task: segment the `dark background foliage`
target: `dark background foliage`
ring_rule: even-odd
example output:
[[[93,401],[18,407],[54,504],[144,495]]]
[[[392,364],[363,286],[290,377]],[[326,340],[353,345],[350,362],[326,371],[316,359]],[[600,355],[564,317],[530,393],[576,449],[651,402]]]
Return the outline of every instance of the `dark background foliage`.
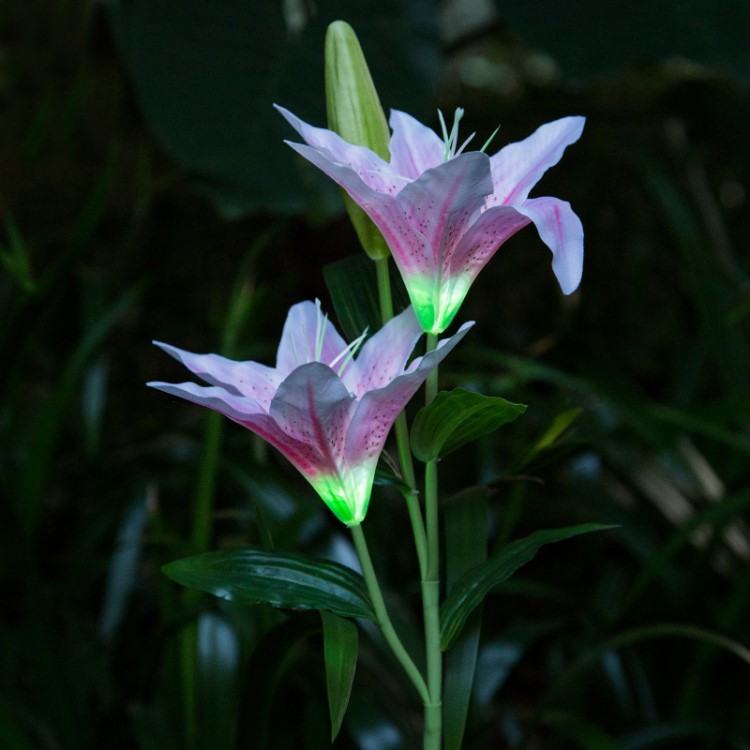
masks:
[[[149,340],[270,362],[289,304],[318,296],[331,308],[322,268],[359,252],[335,192],[282,143],[291,133],[270,106],[278,101],[316,124],[324,124],[322,53],[326,24],[343,17],[357,30],[385,107],[401,107],[436,126],[435,109],[466,108],[465,128],[482,140],[500,123],[496,144],[518,140],[554,116],[587,115],[586,133],[536,191],[570,200],[586,227],[586,264],[582,289],[568,299],[559,296],[544,248],[531,228],[512,239],[481,274],[461,313],[478,325],[442,371],[444,386],[462,385],[531,405],[517,422],[444,460],[440,468],[446,497],[468,485],[480,486],[490,505],[490,549],[535,529],[591,521],[620,524],[617,529],[553,545],[487,599],[466,748],[748,748],[750,583],[747,525],[750,389],[747,189],[750,177],[749,12],[745,2],[476,2],[179,0],[20,0],[0,5],[0,485],[3,519],[0,529],[0,748],[325,748],[330,741],[318,616],[239,606],[188,593],[162,577],[160,565],[193,552],[254,542],[347,562],[352,555],[347,536],[302,480],[250,434],[143,387],[147,379],[183,377]],[[375,636],[365,632],[350,709],[337,745],[366,750],[415,746],[420,709]],[[370,538],[389,540],[376,549],[376,560],[407,641],[418,634],[404,572],[416,569],[399,495],[378,486],[367,521]],[[525,460],[558,414],[583,409],[553,446]]]

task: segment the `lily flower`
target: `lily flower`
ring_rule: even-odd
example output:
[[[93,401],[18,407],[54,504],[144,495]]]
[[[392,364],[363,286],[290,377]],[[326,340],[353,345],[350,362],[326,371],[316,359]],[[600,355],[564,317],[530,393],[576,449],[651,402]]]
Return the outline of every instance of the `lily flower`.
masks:
[[[509,144],[490,157],[482,151],[464,152],[470,138],[458,148],[458,123],[464,111],[458,109],[450,134],[443,122],[443,138],[404,112],[393,110],[389,121],[392,132],[389,145],[389,163],[369,149],[348,143],[333,131],[309,125],[284,108],[276,107],[304,140],[306,144],[286,143],[332,178],[368,214],[384,236],[399,269],[423,331],[439,334],[451,323],[476,276],[501,245],[523,227],[533,222],[542,240],[552,251],[552,268],[565,295],[574,292],[581,280],[583,261],[583,227],[569,203],[552,197],[527,197],[547,169],[559,161],[566,147],[579,139],[586,119],[579,116],[567,117],[545,124],[523,141]]]
[[[455,335],[440,342],[435,350],[406,364],[422,332],[411,307],[395,317],[364,343],[358,356],[356,352],[365,334],[348,346],[320,309],[320,304],[307,301],[294,305],[289,311],[278,348],[275,368],[252,361],[237,362],[215,354],[193,354],[163,343],[153,342],[209,384],[149,382],[150,386],[217,411],[262,437],[280,451],[305,477],[337,517],[349,527],[361,523],[367,511],[377,462],[394,420],[427,377],[463,337],[473,323],[466,323]]]

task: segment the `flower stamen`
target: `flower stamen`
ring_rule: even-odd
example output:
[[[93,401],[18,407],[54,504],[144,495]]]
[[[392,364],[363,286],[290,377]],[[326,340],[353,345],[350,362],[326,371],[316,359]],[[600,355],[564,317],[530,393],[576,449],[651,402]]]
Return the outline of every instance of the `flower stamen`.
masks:
[[[343,359],[336,373],[340,377],[343,371],[355,355],[359,347],[366,337],[369,329],[366,328],[363,333],[344,348],[329,365],[333,370],[338,362]]]
[[[463,108],[456,108],[454,115],[454,121],[449,134],[445,120],[441,110],[437,110],[441,127],[444,144],[444,161],[447,161],[461,154],[474,137],[476,133],[472,133],[463,143],[459,148],[457,148],[459,124],[464,114]]]
[[[500,124],[497,127],[489,137],[480,150],[480,152],[484,153],[487,148],[490,144],[498,132],[500,128]]]

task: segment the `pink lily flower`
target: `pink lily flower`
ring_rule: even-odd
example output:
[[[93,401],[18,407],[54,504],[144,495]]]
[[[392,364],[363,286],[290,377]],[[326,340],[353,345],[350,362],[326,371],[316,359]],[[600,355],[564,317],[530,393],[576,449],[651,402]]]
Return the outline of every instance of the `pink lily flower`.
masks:
[[[553,197],[528,198],[529,193],[547,169],[559,161],[566,147],[580,138],[586,118],[569,116],[544,125],[523,141],[507,145],[491,157],[481,151],[462,152],[469,139],[457,150],[457,126],[463,110],[458,110],[451,134],[444,129],[444,139],[409,115],[394,109],[391,114],[390,163],[367,148],[350,144],[331,130],[310,126],[285,109],[276,107],[307,143],[287,143],[338,183],[375,223],[389,245],[423,330],[433,334],[442,333],[451,323],[477,274],[506,240],[529,223],[534,223],[542,240],[552,251],[552,268],[565,295],[574,292],[581,280],[583,261],[583,227],[568,203]]]
[[[290,308],[273,368],[253,361],[236,362],[214,354],[193,354],[162,343],[155,343],[210,385],[202,386],[189,382],[177,384],[150,381],[149,386],[211,408],[259,435],[280,451],[306,478],[337,517],[349,527],[361,523],[367,511],[377,462],[393,422],[426,378],[462,338],[473,323],[466,323],[455,335],[438,343],[438,348],[406,364],[422,332],[411,308],[396,316],[365,342],[358,357],[354,355],[365,334],[348,346],[320,309],[319,304],[305,301]]]

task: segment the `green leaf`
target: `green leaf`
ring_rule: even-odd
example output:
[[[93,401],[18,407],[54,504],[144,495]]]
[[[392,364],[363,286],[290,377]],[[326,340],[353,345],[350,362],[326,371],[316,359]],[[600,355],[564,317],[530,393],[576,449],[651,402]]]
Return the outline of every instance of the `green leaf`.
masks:
[[[331,723],[331,741],[335,740],[341,728],[348,705],[356,668],[358,649],[358,627],[352,622],[322,610],[321,615],[323,627],[324,653],[328,699]]]
[[[279,623],[264,634],[253,650],[244,671],[248,678],[242,692],[242,707],[238,714],[238,736],[234,747],[258,750],[269,750],[282,746],[294,746],[288,741],[289,728],[279,724],[275,704],[283,694],[283,685],[289,678],[290,673],[294,672],[298,689],[310,687],[322,691],[322,685],[315,678],[314,685],[310,686],[310,677],[297,667],[311,652],[309,645],[310,638],[320,633],[320,622],[316,616],[302,614]],[[292,735],[300,735],[295,725]],[[295,713],[295,721],[302,718]]]
[[[433,459],[444,456],[476,438],[494,431],[501,426],[514,420],[527,409],[525,405],[510,402],[500,397],[485,396],[462,388],[458,388],[452,391],[441,391],[431,405],[422,409],[415,418],[411,432],[411,445],[414,455],[420,460],[426,462]]]
[[[245,604],[266,603],[279,608],[327,610],[341,616],[376,619],[361,575],[337,563],[312,559],[297,553],[268,552],[256,547],[248,547],[229,551],[211,552],[172,562],[163,567],[163,572],[174,581],[188,587],[210,593],[220,598]]]
[[[340,328],[346,338],[351,341],[361,335],[367,329],[372,334],[381,327],[381,320],[375,264],[364,253],[357,254],[325,266],[323,270],[324,279],[329,292]],[[409,306],[409,300],[400,276],[391,263],[391,286],[394,308],[398,312]]]
[[[471,569],[454,584],[441,608],[441,647],[445,652],[455,640],[469,615],[483,600],[492,588],[511,577],[518,569],[531,560],[542,546],[586,533],[613,528],[611,525],[589,523],[570,527],[538,531],[524,538],[511,542],[485,563]]]
[[[446,580],[449,588],[467,571],[484,562],[487,557],[488,519],[487,498],[485,489],[473,489],[454,497],[447,503],[443,514],[445,527],[446,553]],[[445,750],[458,750],[462,747],[466,721],[475,675],[481,626],[481,605],[470,616],[467,624],[451,651],[446,655],[444,667],[445,676],[443,706],[444,738]]]
[[[532,451],[534,455],[541,451],[554,445],[561,436],[582,412],[581,408],[576,407],[565,411],[555,416],[551,424],[542,436],[533,447]]]
[[[567,75],[581,78],[600,77],[625,65],[648,59],[657,61],[681,58],[716,67],[750,80],[750,56],[747,43],[747,30],[750,25],[750,6],[742,0],[668,0],[656,4],[647,0],[617,0],[604,4],[597,0],[579,0],[575,4],[561,3],[556,0],[541,0],[531,3],[521,0],[495,0],[502,19],[527,40],[530,45],[553,53]],[[621,21],[627,17],[627,26]]]
[[[318,217],[341,206],[336,187],[313,167],[297,157],[283,141],[297,136],[271,105],[282,104],[313,125],[324,126],[324,39],[328,23],[344,17],[357,31],[386,105],[403,108],[418,115],[430,111],[440,68],[434,13],[428,0],[321,0],[317,2],[258,2],[254,0],[115,0],[106,4],[112,31],[141,109],[153,133],[167,155],[174,160],[225,217],[238,218],[255,210],[275,213],[314,212]],[[369,54],[369,50],[388,50],[388,54]]]

